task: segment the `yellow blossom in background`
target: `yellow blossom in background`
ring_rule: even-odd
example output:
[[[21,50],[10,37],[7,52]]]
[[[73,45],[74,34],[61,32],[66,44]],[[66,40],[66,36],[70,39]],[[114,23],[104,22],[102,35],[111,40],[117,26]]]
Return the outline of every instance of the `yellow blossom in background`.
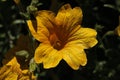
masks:
[[[116,33],[119,37],[120,35],[120,25],[116,27],[118,28],[115,29],[115,35]]]
[[[21,3],[20,2],[20,0],[12,0],[17,4]]]
[[[65,4],[67,5],[62,6],[58,12],[57,15],[51,11],[43,10],[39,11],[35,13],[36,21],[36,22],[32,20],[28,20],[27,23],[32,34],[34,38],[41,42],[39,46],[36,48],[34,58],[36,63],[43,63],[43,67],[46,69],[56,67],[62,59],[66,61],[69,66],[75,70],[79,69],[80,66],[85,66],[87,62],[86,54],[85,53],[84,49],[87,49],[92,47],[96,45],[97,43],[96,37],[97,33],[94,29],[87,28],[83,28],[80,24],[81,24],[83,15],[82,14],[82,10],[78,7],[76,7],[72,9],[70,5],[69,4]]]
[[[17,61],[16,57],[13,57],[8,63],[1,68],[0,69],[0,80],[35,80],[35,76],[32,76],[34,75],[27,73],[30,72],[26,69],[27,70],[22,70],[20,67],[20,65]]]
[[[0,80],[35,80],[35,76],[31,73],[30,72],[28,69],[29,69],[29,65],[30,59],[32,56],[31,48],[30,43],[29,36],[27,35],[20,35],[16,43],[16,44],[13,48],[9,49],[7,53],[6,53],[2,62],[4,66],[0,68]],[[28,52],[30,56],[26,57],[24,56],[20,56],[16,55],[17,52],[21,52],[19,51],[27,51]],[[20,54],[24,55],[23,54],[22,52]],[[27,61],[26,59],[27,57]]]
[[[29,66],[28,65],[31,59],[31,57],[32,59],[34,55],[32,51],[31,42],[28,35],[22,35],[24,34],[20,35],[16,42],[16,44],[13,48],[9,49],[7,53],[4,55],[4,59],[2,61],[3,66],[4,65],[8,63],[11,59],[13,59],[14,56],[15,58],[16,56],[17,60],[21,66],[21,69],[28,69]],[[25,51],[29,54],[28,55],[24,54],[26,55],[22,54],[25,53],[21,51]],[[36,45],[38,44],[33,44],[34,47],[38,46]],[[21,52],[18,56],[17,52],[18,53]],[[19,55],[23,55],[24,56],[19,56]]]
[[[4,66],[0,68],[0,80],[35,80],[35,76],[31,73],[30,72],[28,69],[29,69],[29,64],[30,60],[33,55],[31,51],[31,47],[29,37],[28,35],[20,35],[20,36],[17,41],[15,46],[9,50],[8,51],[5,55],[3,60],[2,62]],[[19,55],[17,54],[15,54],[21,51],[27,51],[29,55],[27,58],[23,53],[24,52],[19,53]],[[24,55],[22,56],[18,56],[20,55]]]

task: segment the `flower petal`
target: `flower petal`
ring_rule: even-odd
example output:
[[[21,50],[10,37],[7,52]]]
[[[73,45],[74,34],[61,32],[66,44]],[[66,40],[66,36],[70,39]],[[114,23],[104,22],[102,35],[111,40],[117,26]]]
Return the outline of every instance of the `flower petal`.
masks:
[[[3,79],[6,80],[16,80],[19,75],[22,75],[22,70],[20,69],[20,65],[17,61],[16,57],[14,57],[5,65],[4,65],[0,71],[0,74],[2,74],[2,76],[0,76],[0,80],[4,80]],[[5,68],[7,67],[7,69],[5,71],[4,68]],[[2,72],[2,70],[3,70],[3,71]],[[5,78],[6,79],[4,79],[4,78]]]
[[[67,42],[68,42],[67,45],[78,44],[82,46],[80,47],[83,47],[85,49],[92,47],[97,44],[98,41],[96,39],[97,32],[93,29],[87,28],[80,28],[80,29],[75,32],[75,33],[70,36]]]
[[[63,52],[63,59],[67,62],[69,66],[75,70],[79,69],[80,65],[85,66],[87,62],[86,54],[85,53],[83,49],[79,49],[79,47],[75,46],[77,47],[73,46],[75,47],[72,47],[72,44],[71,46],[64,48],[62,52]]]
[[[70,5],[69,4],[65,4],[67,5],[62,6],[59,11],[55,19],[57,25],[63,27],[65,27],[63,28],[67,30],[65,31],[71,32],[75,27],[81,23],[82,19],[82,10],[78,7],[76,7],[72,9]]]
[[[120,35],[120,25],[118,25],[115,29],[115,35],[116,33],[119,37]]]
[[[7,76],[5,79],[6,80],[17,80],[18,78],[18,74],[16,74],[16,73],[11,71]]]
[[[11,71],[10,67],[11,69],[11,66],[7,66],[5,65],[1,68],[0,69],[0,80],[3,80]]]
[[[5,65],[10,66],[15,66],[19,68],[20,66],[20,65],[17,61],[16,57],[14,57]]]
[[[49,54],[49,52],[53,49],[51,45],[43,43],[41,43],[37,48],[35,52],[34,59],[36,63],[42,63],[44,59],[45,56]]]
[[[34,21],[28,20],[27,23],[29,28],[31,32],[35,39],[36,39],[41,42],[43,42],[47,40],[48,40],[48,38],[51,32],[52,34],[53,30],[54,27],[53,24],[54,17],[55,17],[53,12],[44,10],[36,12],[35,16],[37,21],[37,23],[36,27],[34,23],[31,23]]]
[[[44,31],[44,35],[42,32],[38,34],[35,30],[34,28],[31,20],[28,20],[27,23],[30,30],[34,38],[41,42],[48,40],[47,36],[46,35]]]
[[[51,33],[52,33],[54,26],[54,19],[55,15],[52,11],[42,10],[43,11],[39,11],[36,13],[37,27],[37,32],[40,33],[41,33],[41,32],[42,28],[44,30],[48,30],[50,34]],[[45,32],[43,31],[42,31],[43,34]]]
[[[45,69],[49,68],[56,67],[60,61],[62,59],[61,54],[59,54],[57,50],[52,47],[52,46],[47,44],[41,43],[37,49],[36,49],[34,58],[36,63],[43,63],[44,68],[47,68]]]
[[[62,54],[58,53],[60,52],[55,49],[54,49],[50,51],[49,54],[45,56],[45,58],[43,62],[44,68],[47,68],[45,69],[56,67],[62,59]]]

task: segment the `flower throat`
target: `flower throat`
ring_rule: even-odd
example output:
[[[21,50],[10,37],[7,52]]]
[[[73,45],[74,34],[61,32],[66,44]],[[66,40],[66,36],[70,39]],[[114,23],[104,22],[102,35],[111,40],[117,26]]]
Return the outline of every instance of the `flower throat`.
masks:
[[[49,38],[51,44],[55,49],[59,50],[63,48],[63,46],[62,41],[60,41],[55,33],[52,33]]]

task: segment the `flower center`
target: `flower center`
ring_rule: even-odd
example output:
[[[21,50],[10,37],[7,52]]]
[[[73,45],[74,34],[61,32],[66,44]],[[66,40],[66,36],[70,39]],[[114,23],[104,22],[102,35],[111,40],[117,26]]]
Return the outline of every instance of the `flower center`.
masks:
[[[55,33],[54,33],[50,35],[49,39],[51,44],[54,48],[58,50],[62,49],[62,43],[58,38]]]

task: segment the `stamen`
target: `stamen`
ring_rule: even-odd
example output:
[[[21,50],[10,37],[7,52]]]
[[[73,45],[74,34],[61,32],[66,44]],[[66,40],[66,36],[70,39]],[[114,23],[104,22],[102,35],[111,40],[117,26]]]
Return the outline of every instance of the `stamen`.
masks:
[[[62,47],[62,43],[58,38],[55,33],[54,33],[50,35],[49,39],[51,44],[55,49],[60,50]]]
[[[56,41],[56,45],[59,46],[61,46],[60,41]]]

